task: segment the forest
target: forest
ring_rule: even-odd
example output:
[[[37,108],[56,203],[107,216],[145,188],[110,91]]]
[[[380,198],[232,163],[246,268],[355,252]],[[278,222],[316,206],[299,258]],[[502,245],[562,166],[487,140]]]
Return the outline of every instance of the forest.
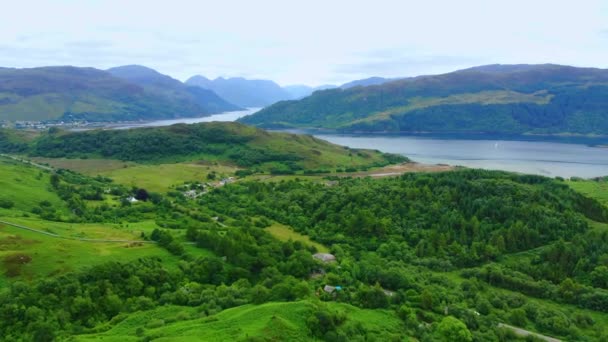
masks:
[[[330,129],[346,132],[403,132],[535,134],[548,135],[566,133],[585,135],[590,134],[605,135],[608,130],[605,101],[608,90],[605,83],[608,76],[605,70],[546,64],[542,65],[510,65],[484,66],[461,70],[445,74],[407,78],[373,86],[319,91],[308,97],[297,101],[282,101],[242,119],[241,122],[267,128],[303,128]]]
[[[382,179],[323,176],[302,176],[268,182],[247,178],[213,189],[200,198],[188,198],[176,189],[163,194],[118,184],[105,177],[92,178],[65,169],[36,176],[49,194],[59,198],[26,205],[15,192],[12,203],[4,203],[0,213],[16,215],[3,220],[16,220],[18,216],[72,225],[114,224],[121,229],[153,222],[151,229],[141,231],[140,240],[151,242],[174,258],[170,263],[156,254],[128,261],[114,260],[31,280],[20,276],[18,266],[0,291],[0,334],[7,341],[30,340],[34,341],[107,339],[150,340],[169,336],[180,329],[202,329],[224,319],[240,320],[231,314],[245,307],[261,310],[259,320],[270,319],[263,329],[275,328],[271,335],[278,339],[339,341],[372,340],[454,341],[502,341],[524,339],[498,324],[507,324],[565,340],[604,341],[608,336],[608,207],[571,189],[563,180],[493,171],[465,170],[437,173],[415,173]],[[301,240],[281,239],[270,233],[269,227],[280,223],[328,248],[338,261],[328,264],[313,257],[318,248]],[[262,314],[278,303],[294,303],[293,317],[283,313]],[[254,341],[265,340],[264,330],[251,329],[249,337],[240,333],[230,338]],[[143,324],[130,323],[145,313],[157,318]],[[300,321],[298,328],[287,323],[276,324],[275,319]],[[129,195],[140,200],[137,204],[123,199],[108,203],[108,198],[124,199]],[[174,307],[178,314],[161,315]],[[224,329],[205,332],[223,334]],[[387,315],[376,322],[376,315]]]

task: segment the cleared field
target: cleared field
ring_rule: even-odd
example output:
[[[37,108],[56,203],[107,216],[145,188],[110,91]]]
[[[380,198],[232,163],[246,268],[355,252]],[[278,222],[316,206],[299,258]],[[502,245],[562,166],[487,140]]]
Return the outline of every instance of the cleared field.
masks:
[[[59,275],[85,267],[112,261],[128,262],[139,258],[151,256],[158,257],[170,268],[174,267],[180,259],[155,244],[126,243],[118,242],[89,242],[59,238],[21,229],[8,225],[0,224],[0,287],[16,280],[30,280]],[[157,226],[152,222],[148,221],[123,225],[101,224],[77,224],[43,221],[32,218],[0,217],[0,219],[28,227],[70,238],[106,239],[113,240],[141,240],[140,235],[142,231],[148,233]],[[189,245],[184,245],[186,252],[194,257],[212,255],[209,251]]]
[[[136,245],[124,243],[89,243],[72,240],[59,239],[5,225],[0,224],[0,255],[2,275],[0,279],[0,283],[16,279],[29,280],[57,275],[89,266],[106,262],[119,260],[125,262],[139,258],[153,255],[160,257],[165,261],[175,263],[178,259],[170,254],[165,250],[153,244]]]
[[[154,341],[238,341],[260,336],[264,341],[311,341],[316,340],[307,335],[306,321],[316,306],[310,301],[283,303],[272,302],[260,305],[246,305],[225,310],[213,316],[203,317],[193,308],[166,306],[150,311],[135,313],[105,332],[91,335],[74,336],[68,341],[140,341],[142,332],[137,337],[136,328],[146,327],[142,335],[151,337]],[[359,324],[373,336],[379,340],[388,333],[400,333],[404,324],[390,311],[360,309],[346,304],[325,303],[330,309],[343,312],[347,315],[347,323]],[[175,322],[176,317],[182,318]]]
[[[608,180],[603,180],[599,181],[593,180],[578,180],[576,181],[568,181],[567,184],[575,190],[587,196],[596,199],[608,207]]]
[[[313,241],[306,235],[301,234],[293,230],[289,227],[278,223],[275,223],[266,229],[272,235],[279,240],[284,241],[292,240],[293,241],[299,241],[307,245],[314,246],[319,252],[326,253],[330,250],[325,246],[319,243]]]
[[[111,178],[116,182],[124,185],[141,187],[153,192],[166,192],[173,186],[179,185],[189,181],[208,182],[208,173],[215,172],[219,177],[233,175],[237,168],[223,165],[207,165],[187,163],[179,163],[177,164],[143,165],[137,165],[125,168],[121,168],[99,173],[104,176]]]
[[[41,164],[47,164],[55,168],[70,170],[91,176],[95,176],[101,173],[138,165],[136,163],[116,160],[108,159],[79,159],[57,158],[49,158],[35,157],[29,159]]]

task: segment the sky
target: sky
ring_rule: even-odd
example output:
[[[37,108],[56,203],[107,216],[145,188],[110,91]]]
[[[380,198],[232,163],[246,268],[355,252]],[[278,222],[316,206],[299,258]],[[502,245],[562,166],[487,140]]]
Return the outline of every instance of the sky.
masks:
[[[295,84],[338,84],[371,76],[398,77],[441,73],[478,65],[498,63],[553,63],[604,68],[608,67],[608,0],[525,0],[423,0],[419,1],[395,0],[305,0],[213,0],[174,0],[168,1],[108,0],[104,1],[86,0],[3,0],[0,16],[0,67],[33,67],[53,65],[89,66],[103,69],[126,64],[145,65],[183,81],[194,75],[271,79],[282,85]]]

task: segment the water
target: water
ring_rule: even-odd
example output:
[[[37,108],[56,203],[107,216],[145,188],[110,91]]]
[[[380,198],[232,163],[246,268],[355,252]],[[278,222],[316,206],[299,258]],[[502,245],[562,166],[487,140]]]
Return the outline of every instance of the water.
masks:
[[[574,177],[590,178],[608,175],[608,148],[588,145],[588,139],[583,143],[579,143],[552,141],[530,141],[479,139],[450,139],[438,137],[360,135],[337,134],[313,134],[317,137],[336,144],[357,148],[377,149],[383,152],[402,154],[417,162],[432,164],[443,164],[458,165],[475,168],[510,171],[554,177],[558,176],[567,178]],[[605,141],[596,141],[597,144],[605,144]]]
[[[336,144],[357,148],[375,149],[385,152],[401,154],[419,163],[459,165],[467,167],[509,171],[542,175],[552,177],[558,176],[567,178],[574,177],[590,178],[608,175],[608,148],[592,145],[601,145],[608,146],[608,139],[603,139],[520,137],[499,138],[480,135],[425,136],[338,134],[328,134],[315,131],[303,131],[297,130],[292,133],[307,133]],[[200,118],[187,118],[118,125],[110,128],[123,129],[139,127],[147,127],[166,126],[178,123],[192,123],[218,121],[232,121],[260,110],[257,108],[251,108],[243,111],[227,112]]]
[[[195,123],[219,121],[224,122],[228,122],[235,121],[240,118],[254,113],[260,110],[260,108],[249,108],[245,110],[237,111],[225,112],[204,117],[190,118],[184,118],[165,120],[158,120],[156,121],[119,124],[106,127],[106,128],[119,129],[128,129],[142,127],[151,127],[168,126],[180,123],[191,124]]]

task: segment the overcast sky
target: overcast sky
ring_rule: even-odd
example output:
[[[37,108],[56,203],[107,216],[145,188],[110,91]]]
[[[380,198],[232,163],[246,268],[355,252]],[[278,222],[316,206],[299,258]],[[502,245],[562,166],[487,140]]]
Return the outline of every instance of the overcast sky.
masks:
[[[443,0],[406,1],[390,0],[351,1],[333,0],[278,1],[262,0],[206,0],[137,1],[129,0],[89,1],[83,0],[3,1],[0,16],[0,67],[29,67],[51,65],[72,65],[105,68],[127,64],[142,64],[182,80],[196,74],[214,78],[219,76],[273,79],[282,85],[339,83],[371,76],[391,77],[438,73],[481,64],[500,63],[555,63],[608,68],[608,0],[524,0]]]

